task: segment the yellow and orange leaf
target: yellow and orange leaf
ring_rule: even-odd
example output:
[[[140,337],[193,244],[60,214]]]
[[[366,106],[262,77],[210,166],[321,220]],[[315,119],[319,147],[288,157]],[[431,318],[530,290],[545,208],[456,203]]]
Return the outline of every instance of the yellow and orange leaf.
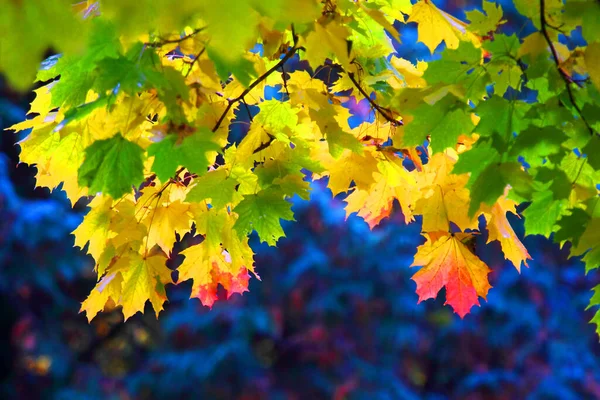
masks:
[[[460,233],[452,234],[445,232],[431,232],[424,235],[427,239],[426,243],[418,247],[412,266],[423,266],[412,278],[417,284],[417,293],[419,297],[419,302],[435,297],[442,288],[446,288],[446,301],[462,319],[474,305],[479,305],[478,297],[486,298],[488,292],[491,287],[487,276],[491,271],[486,264],[470,251],[463,242],[472,238],[471,234]]]

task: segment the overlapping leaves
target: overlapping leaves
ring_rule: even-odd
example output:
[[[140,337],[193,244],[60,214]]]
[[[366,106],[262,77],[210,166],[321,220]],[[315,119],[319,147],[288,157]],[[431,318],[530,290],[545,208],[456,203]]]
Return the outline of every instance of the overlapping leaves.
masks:
[[[142,2],[104,2],[74,9],[86,16],[65,16],[66,30],[81,26],[83,34],[60,47],[66,54],[45,61],[37,79],[53,81],[39,89],[31,108],[32,118],[14,126],[14,130],[34,129],[21,144],[21,161],[38,165],[38,185],[63,188],[73,203],[83,196],[92,196],[90,210],[75,234],[77,244],[94,256],[99,282],[82,307],[90,319],[105,307],[121,305],[126,318],[143,309],[148,299],[157,315],[166,300],[166,286],[175,282],[168,264],[175,243],[187,235],[195,243],[181,253],[186,258],[177,269],[177,283],[192,279],[192,295],[210,307],[216,301],[218,284],[230,294],[245,292],[255,263],[247,237],[255,231],[260,240],[274,246],[284,234],[280,221],[294,219],[289,197],[309,198],[309,180],[325,177],[334,196],[344,192],[347,214],[358,213],[373,229],[399,206],[407,224],[420,215],[425,243],[416,250],[415,265],[422,267],[414,276],[420,301],[434,297],[445,287],[446,301],[461,317],[489,293],[488,269],[469,246],[483,225],[489,241],[498,241],[505,258],[518,269],[531,258],[506,218],[520,201],[530,203],[524,212],[526,234],[554,235],[557,242],[571,242],[571,254],[583,256],[590,270],[598,267],[598,126],[597,112],[600,106],[597,35],[589,20],[595,6],[591,0],[529,7],[519,2],[517,9],[535,21],[536,32],[525,38],[500,33],[504,21],[501,7],[485,0],[482,11],[467,12],[468,24],[440,10],[430,0],[357,2],[304,0],[264,2],[237,0],[225,10],[214,1]],[[390,38],[402,39],[392,23],[417,23],[420,40],[433,52],[445,47],[436,61],[413,63],[393,56]],[[349,127],[350,112],[342,104],[349,95],[369,103],[374,117],[357,127]],[[561,43],[557,31],[567,35],[580,25],[588,47],[570,48]],[[25,60],[12,53],[0,67],[10,68],[22,61],[28,63],[25,72],[40,59],[39,45]],[[33,6],[31,0],[3,6],[13,15]],[[49,30],[48,46],[71,40]],[[69,13],[56,5],[39,12]],[[12,72],[8,78],[24,86]],[[241,138],[234,133],[243,125]]]

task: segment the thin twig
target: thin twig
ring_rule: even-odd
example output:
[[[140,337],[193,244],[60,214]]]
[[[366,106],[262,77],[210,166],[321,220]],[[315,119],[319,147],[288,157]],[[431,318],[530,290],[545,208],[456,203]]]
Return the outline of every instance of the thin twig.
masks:
[[[242,99],[242,102],[245,107],[245,109],[249,118],[249,121],[252,122],[253,122],[253,118],[249,108],[245,100],[246,99]]]
[[[397,120],[390,116],[386,110],[375,102],[366,92],[361,86],[355,77],[353,72],[347,72],[348,76],[354,85],[359,91],[368,101],[374,109],[378,111],[382,116],[394,126],[403,125],[403,122]]]
[[[167,44],[171,44],[180,43],[194,36],[205,29],[205,27],[201,27],[203,28],[197,28],[195,29],[189,34],[179,38],[178,39],[162,40],[155,42],[143,43],[148,47],[152,47],[154,48],[161,47]]]
[[[186,73],[185,76],[187,78],[191,72],[194,66],[194,65],[206,50],[206,47],[203,47],[196,55],[189,65],[189,68]]]
[[[545,0],[540,0],[540,14],[541,32],[549,46],[558,71],[565,84],[570,101],[577,113],[588,129],[591,135],[596,134],[583,115],[579,106],[577,105],[571,85],[573,82],[570,76],[562,69],[557,51],[548,33],[547,28],[548,25],[546,20],[545,11]]]
[[[281,69],[282,73],[283,83],[286,93],[289,99],[290,94],[287,86],[287,82],[286,73],[284,67],[284,65],[281,65]]]
[[[244,97],[258,85],[274,72],[288,61],[296,52],[298,50],[297,43],[298,38],[294,35],[294,42],[293,46],[289,49],[283,58],[275,65],[251,83],[249,87],[244,90],[240,95],[232,99],[228,99],[228,104],[226,108],[223,112],[215,125],[211,131],[216,132],[222,123],[228,113],[234,105],[244,99]]]
[[[272,135],[268,133],[266,134],[269,136],[269,140],[268,141],[263,143],[253,151],[253,154],[255,154],[269,147],[276,138]]]

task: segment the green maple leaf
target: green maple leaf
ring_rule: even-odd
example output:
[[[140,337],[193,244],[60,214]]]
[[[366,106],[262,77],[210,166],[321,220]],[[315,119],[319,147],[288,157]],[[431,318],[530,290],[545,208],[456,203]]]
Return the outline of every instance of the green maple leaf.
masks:
[[[567,140],[565,133],[557,128],[549,126],[544,128],[530,127],[520,133],[516,138],[510,150],[510,155],[514,157],[521,156],[531,165],[541,165],[547,156],[561,152],[561,144]]]
[[[469,28],[470,31],[483,35],[487,34],[488,32],[495,31],[497,27],[501,22],[503,12],[501,7],[493,2],[489,1],[483,1],[483,12],[479,10],[466,11],[465,14],[470,23]]]
[[[537,187],[541,187],[551,190],[555,199],[568,199],[571,193],[572,187],[572,182],[563,170],[554,166],[544,166],[531,171],[535,174],[535,180]]]
[[[499,96],[495,95],[481,103],[476,107],[475,112],[481,118],[475,130],[479,134],[483,136],[491,136],[496,133],[505,140],[509,140],[515,132],[517,133],[524,129],[532,122],[523,117],[530,106],[522,102],[509,101]]]
[[[465,91],[465,97],[476,103],[486,94],[486,85],[490,82],[490,78],[487,72],[481,67],[482,61],[482,56],[481,49],[475,47],[471,42],[460,42],[459,47],[455,50],[446,50],[442,53],[442,57],[434,62],[430,63],[423,76],[429,85],[443,84],[460,85]]]
[[[148,149],[148,156],[155,156],[151,171],[155,172],[161,181],[165,182],[174,175],[178,167],[182,166],[186,168],[191,172],[200,175],[206,174],[209,163],[207,154],[218,152],[222,152],[220,146],[211,140],[212,132],[206,128],[190,136],[186,137],[181,144],[177,144],[178,136],[174,135],[170,135],[159,142],[151,145]]]
[[[572,249],[572,254],[577,255],[584,255],[582,259],[586,265],[586,274],[591,270],[596,269],[600,266],[600,218],[594,217],[585,226],[585,228],[579,239],[577,246]]]
[[[456,50],[448,50],[444,51],[441,58],[430,64],[425,72],[423,77],[429,84],[444,83],[453,84],[465,80],[469,80],[469,76],[468,72],[472,69],[479,66],[481,62],[481,49],[476,48],[471,42],[461,42],[459,46]]]
[[[566,241],[570,241],[574,247],[577,247],[580,238],[584,231],[584,227],[587,226],[592,217],[582,209],[576,208],[571,210],[570,214],[562,216],[562,218],[558,221],[557,226],[560,228],[555,232],[554,241],[558,243],[563,243]]]
[[[470,173],[469,184],[471,184],[478,179],[479,175],[491,164],[500,161],[501,157],[497,150],[492,146],[490,141],[485,141],[479,140],[470,151],[462,153],[452,170],[452,174],[461,174]]]
[[[566,213],[568,201],[564,199],[556,199],[552,190],[544,190],[533,193],[532,202],[529,206],[523,213],[525,220],[525,230],[528,235],[536,234],[548,236],[554,231],[554,227],[560,217]]]
[[[590,166],[597,170],[600,170],[600,139],[597,135],[593,136],[582,150],[583,153],[587,155],[588,162]]]
[[[275,246],[278,239],[285,236],[279,220],[285,220],[294,221],[294,217],[291,208],[291,203],[285,199],[281,191],[272,189],[268,189],[261,191],[254,195],[249,195],[245,196],[243,201],[235,207],[233,211],[237,213],[239,217],[234,226],[234,228],[240,236],[245,236],[253,231],[257,232],[261,242],[265,242],[271,246]]]
[[[455,97],[451,95],[448,95],[443,99],[432,105],[425,103],[420,106],[411,112],[414,118],[411,122],[406,125],[404,137],[404,144],[408,146],[417,146],[423,144],[429,134],[431,137],[432,147],[435,152],[441,152],[448,148],[455,148],[459,135],[470,133],[474,126],[466,106]]]
[[[79,56],[69,55],[59,58],[57,62],[45,71],[38,73],[37,80],[48,80],[60,74],[60,78],[51,91],[53,105],[65,107],[79,105],[85,102],[88,92],[94,85],[96,78],[95,71],[99,61],[119,58],[121,48],[115,27],[108,22],[101,20],[94,20],[85,53]]]
[[[210,171],[196,180],[196,184],[186,196],[186,201],[191,202],[200,202],[209,199],[212,206],[218,209],[222,208],[227,204],[239,200],[242,196],[235,190],[239,183],[235,178],[228,177],[226,169],[219,169]]]
[[[494,77],[494,92],[496,95],[503,96],[509,87],[519,90],[522,83],[522,77],[524,70],[518,62],[518,51],[520,44],[518,37],[515,35],[508,36],[504,35],[496,35],[492,41],[486,41],[483,46],[485,50],[492,54],[492,58],[486,65],[486,69],[490,76]]]
[[[589,304],[586,308],[586,310],[590,309],[590,308],[599,306],[600,304],[600,284],[598,285],[597,285],[592,289],[594,293],[589,302]],[[590,322],[596,325],[596,332],[599,336],[600,334],[600,310],[597,310],[594,316]]]
[[[298,123],[298,118],[297,114],[299,110],[292,108],[289,102],[283,102],[276,100],[266,100],[259,104],[259,112],[254,119],[254,121],[260,123],[268,129],[270,133],[278,139],[289,142],[289,135]]]
[[[92,193],[102,192],[108,194],[114,198],[119,198],[125,194],[131,192],[134,186],[138,186],[143,180],[143,159],[144,151],[140,146],[125,139],[119,133],[109,139],[96,141],[86,148],[84,160],[78,171],[78,181],[80,185],[88,187]]]

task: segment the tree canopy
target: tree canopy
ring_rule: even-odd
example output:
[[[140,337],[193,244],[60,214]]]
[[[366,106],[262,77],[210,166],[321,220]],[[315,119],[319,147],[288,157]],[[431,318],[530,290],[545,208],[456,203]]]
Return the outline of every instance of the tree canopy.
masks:
[[[336,0],[238,0],[222,3],[213,1],[117,0],[88,1],[72,5],[67,1],[25,0],[0,4],[0,69],[15,87],[25,90],[35,81],[39,81],[27,120],[12,126],[13,131],[32,130],[21,143],[21,162],[37,165],[37,185],[63,189],[73,204],[83,197],[90,199],[90,211],[75,232],[75,245],[86,249],[96,262],[98,284],[81,306],[90,320],[105,307],[122,306],[125,319],[142,310],[149,299],[157,317],[167,299],[165,286],[193,279],[192,295],[209,307],[216,301],[219,284],[230,294],[247,292],[249,279],[256,274],[249,237],[255,231],[260,241],[273,246],[285,235],[280,221],[294,221],[289,197],[310,198],[311,180],[325,179],[333,195],[345,196],[346,214],[358,213],[373,229],[398,206],[406,223],[421,220],[424,243],[416,249],[414,278],[419,301],[434,298],[445,288],[446,301],[462,318],[489,293],[489,267],[474,253],[473,235],[486,234],[489,242],[498,241],[505,258],[519,270],[531,257],[506,218],[524,202],[525,234],[549,236],[585,261],[587,272],[600,264],[600,210],[597,206],[600,163],[600,4],[596,1],[514,0],[517,11],[530,20],[527,35],[503,32],[503,8],[490,1],[467,13],[464,22],[438,8],[431,0]],[[418,38],[436,57],[415,63],[397,56],[394,46],[403,46],[398,26],[417,23]],[[186,257],[174,273],[169,266],[174,244],[185,234],[197,236],[196,243],[181,252]],[[372,113],[360,124],[351,124],[351,100],[367,102]],[[600,305],[600,287],[596,287],[589,306]],[[42,60],[49,49],[58,54]]]

